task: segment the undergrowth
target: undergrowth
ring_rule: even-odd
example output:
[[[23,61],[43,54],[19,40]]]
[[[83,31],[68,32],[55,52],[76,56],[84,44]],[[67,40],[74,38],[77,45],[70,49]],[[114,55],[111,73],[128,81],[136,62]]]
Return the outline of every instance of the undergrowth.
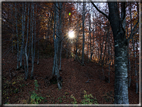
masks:
[[[86,91],[84,89],[84,98],[81,102],[81,104],[98,104],[96,97],[94,98],[92,94],[87,95]],[[71,98],[75,101],[71,102],[73,104],[77,104],[77,102],[74,96],[72,95],[71,94]]]
[[[33,104],[38,104],[42,101],[41,100],[45,99],[43,97],[38,95],[34,90],[31,94],[30,99],[30,103]],[[35,85],[35,90],[38,91],[38,88],[39,86],[36,79],[34,83]]]

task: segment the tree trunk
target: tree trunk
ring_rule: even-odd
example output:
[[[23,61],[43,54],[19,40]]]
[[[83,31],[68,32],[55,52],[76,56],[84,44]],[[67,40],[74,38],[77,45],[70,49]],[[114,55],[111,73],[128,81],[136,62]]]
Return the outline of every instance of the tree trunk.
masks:
[[[24,7],[24,3],[22,3],[22,42],[20,54],[20,67],[22,67],[22,61],[23,51],[24,43],[24,39],[25,25],[25,16]]]
[[[128,91],[128,80],[127,65],[128,61],[127,54],[127,48],[128,44],[126,43],[122,44],[125,40],[126,39],[125,35],[125,31],[122,25],[122,21],[120,20],[118,7],[117,6],[117,2],[113,3],[115,2],[108,2],[109,10],[109,17],[110,15],[109,19],[113,33],[115,49],[115,85],[114,94],[115,92],[114,99],[115,99],[114,102],[116,104],[129,104]]]
[[[62,87],[61,81],[59,79],[60,75],[59,74],[59,60],[61,45],[61,40],[60,42],[61,38],[60,39],[61,35],[60,36],[61,32],[58,30],[62,30],[60,28],[61,24],[59,15],[58,9],[58,7],[59,9],[62,4],[55,3],[54,7],[55,6],[54,10],[55,8],[54,13],[54,32],[53,36],[54,42],[54,57],[53,66],[52,77],[54,77],[54,75],[57,79],[57,84],[59,89],[63,88]],[[55,28],[56,30],[56,39],[55,36]]]
[[[61,57],[62,53],[62,43],[61,41],[61,46],[60,57],[60,64],[59,69],[61,72],[61,61],[62,55]]]
[[[78,47],[77,46],[78,46],[78,42],[79,30],[79,20],[77,23],[77,33],[76,44],[76,51],[75,60],[77,60],[77,51]],[[77,4],[77,10],[78,8],[78,2]],[[77,15],[77,17],[78,17],[78,16]]]
[[[60,21],[59,26],[59,42],[58,47],[59,45],[58,54],[58,60],[59,70],[61,70],[61,61],[62,47],[62,38],[63,40],[62,33],[62,14],[63,16],[62,11],[62,3],[59,3],[59,11],[60,9],[59,14],[59,23]]]
[[[128,81],[128,87],[130,87],[131,83],[131,66],[130,59],[129,46],[129,40],[128,43],[127,49],[128,53],[128,78],[129,76]],[[128,26],[127,28],[127,37],[128,35]]]
[[[25,80],[27,80],[28,76],[28,58],[27,51],[28,39],[29,26],[29,18],[28,16],[27,25],[27,38],[25,47],[25,51],[26,63],[25,76]],[[28,15],[29,17],[29,12],[30,4],[28,2]]]
[[[91,42],[91,14],[89,12],[89,31],[90,43],[90,62],[92,59],[92,55]]]
[[[83,14],[82,18],[83,30],[83,37],[82,50],[82,64],[84,67],[84,45],[85,39],[84,30],[84,26],[85,14],[85,3],[83,1]]]
[[[136,83],[136,93],[138,93],[138,79],[136,65],[136,52],[134,39],[132,37],[133,50],[133,52],[135,60],[135,64],[134,65],[135,71]],[[132,17],[131,12],[131,8],[130,8],[130,20],[132,21]],[[132,23],[131,21],[131,34],[133,32],[132,27]],[[131,3],[130,2],[130,6],[131,7]]]
[[[34,22],[34,59],[35,61],[35,57],[36,45],[36,15],[33,20]],[[37,4],[35,7],[35,11],[37,14]]]
[[[108,41],[108,63],[109,61],[108,66],[109,64],[108,69],[109,67],[108,75],[108,79],[109,77],[108,83],[110,83],[110,45],[109,41],[110,43],[109,39],[107,39]],[[107,36],[107,38],[108,38],[108,37]]]
[[[13,26],[14,22],[13,24],[13,8],[12,10],[13,6],[12,8],[13,4],[10,4],[11,17],[10,20],[11,18],[11,22],[12,26]],[[12,54],[13,52],[13,35],[14,31],[13,27],[12,28],[12,35],[11,33],[12,39]]]
[[[32,34],[31,48],[31,51],[32,63],[31,75],[31,79],[33,79],[33,75],[34,67],[34,52],[33,47],[34,35],[33,36],[34,32],[33,30],[34,24],[34,4],[32,2],[32,6],[30,7],[32,7],[31,12],[31,16],[32,14],[31,18],[32,24],[31,22],[32,26],[32,29],[31,27],[32,30],[31,29]]]
[[[37,65],[39,65],[39,37],[38,39],[38,45],[37,56]]]
[[[37,56],[37,65],[39,65],[39,36],[37,36],[38,38],[37,37],[38,41],[38,45]],[[39,25],[39,22],[37,20],[37,25]],[[37,35],[39,35],[39,31],[38,30]],[[40,10],[38,8],[38,14]]]
[[[19,69],[19,43],[18,34],[18,30],[17,23],[18,25],[17,20],[17,6],[15,2],[15,14],[16,26],[16,31],[17,43],[17,69]]]

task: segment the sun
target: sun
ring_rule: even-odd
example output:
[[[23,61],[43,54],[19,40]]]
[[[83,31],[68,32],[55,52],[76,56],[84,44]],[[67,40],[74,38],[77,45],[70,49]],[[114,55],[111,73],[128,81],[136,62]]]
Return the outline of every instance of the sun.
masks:
[[[75,37],[74,32],[75,31],[69,31],[69,33],[68,34],[70,39],[73,39]]]

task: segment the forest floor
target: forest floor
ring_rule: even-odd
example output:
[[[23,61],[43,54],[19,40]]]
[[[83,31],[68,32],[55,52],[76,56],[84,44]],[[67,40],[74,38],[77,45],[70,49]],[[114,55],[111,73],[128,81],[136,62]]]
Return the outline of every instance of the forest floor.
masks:
[[[93,97],[96,98],[96,102],[100,104],[113,104],[114,98],[114,70],[115,69],[111,68],[110,75],[110,83],[107,83],[107,81],[101,79],[102,75],[102,70],[101,66],[98,65],[93,62],[85,63],[85,66],[80,66],[82,65],[78,62],[70,58],[71,59],[62,58],[62,71],[60,71],[60,75],[61,75],[63,79],[62,88],[61,90],[58,89],[57,84],[51,84],[48,88],[45,84],[45,80],[46,76],[50,76],[52,72],[53,60],[53,58],[40,58],[38,66],[35,62],[34,69],[34,76],[38,83],[39,84],[38,91],[34,91],[40,96],[44,97],[43,98],[39,104],[67,104],[76,103],[80,104],[81,102],[84,98],[84,90],[86,91],[87,95],[92,94]],[[2,61],[2,88],[3,86],[2,93],[2,100],[3,104],[30,104],[31,102],[31,91],[32,93],[35,89],[35,87],[34,82],[36,81],[30,79],[31,63],[28,64],[30,64],[29,71],[29,77],[26,82],[24,79],[24,70],[16,70],[16,54],[10,52],[10,54],[3,58]],[[139,94],[135,94],[135,86],[133,83],[129,89],[129,103],[132,104],[138,104],[139,102]],[[108,74],[108,68],[104,68],[104,73],[106,77]],[[89,80],[87,79],[92,79],[88,82],[85,82]],[[75,99],[74,100],[73,97],[74,96]],[[77,102],[74,101],[76,100]]]

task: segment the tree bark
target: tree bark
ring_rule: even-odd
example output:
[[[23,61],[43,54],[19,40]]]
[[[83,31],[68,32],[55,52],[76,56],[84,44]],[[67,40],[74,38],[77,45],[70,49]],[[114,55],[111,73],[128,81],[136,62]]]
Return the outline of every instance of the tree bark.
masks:
[[[79,30],[79,20],[77,23],[77,32],[76,45],[76,49],[75,60],[77,60],[77,54],[78,46],[78,42]],[[78,2],[77,4],[77,10],[78,8]],[[78,15],[77,17],[79,18]]]
[[[28,58],[27,51],[28,39],[29,26],[29,18],[28,16],[27,25],[27,38],[25,47],[25,51],[26,63],[25,76],[25,80],[27,80],[28,76]],[[30,4],[28,2],[28,15],[29,17],[29,12]]]
[[[12,10],[13,4],[10,4],[11,16],[10,20],[11,18],[11,23],[13,27],[14,22],[13,24],[13,8]],[[13,52],[13,36],[14,30],[12,26],[12,35],[11,33],[12,39],[12,54]]]
[[[16,31],[17,43],[17,69],[19,69],[19,43],[18,34],[18,30],[17,23],[18,25],[17,20],[17,4],[15,2],[15,14],[16,26]]]
[[[85,3],[83,1],[83,14],[82,18],[83,30],[83,37],[82,50],[82,64],[84,67],[84,45],[85,39],[84,30],[84,26],[85,14]]]
[[[34,52],[33,47],[34,35],[33,36],[34,32],[33,30],[34,24],[34,5],[33,2],[31,7],[32,7],[31,11],[32,9],[31,13],[32,17],[31,19],[32,23],[31,22],[32,26],[32,29],[31,27],[32,36],[31,34],[32,38],[30,39],[32,39],[31,44],[31,50],[32,64],[31,75],[31,79],[33,79],[33,75],[34,67]]]
[[[60,75],[59,74],[59,60],[61,45],[61,40],[60,42],[61,38],[60,39],[61,35],[60,36],[61,32],[59,31],[60,29],[61,24],[60,21],[59,12],[58,11],[59,5],[60,5],[62,4],[55,3],[54,7],[55,5],[54,12],[54,32],[53,36],[54,42],[54,57],[53,66],[52,77],[54,77],[54,75],[57,79],[57,84],[59,89],[63,88],[62,87],[61,81],[59,79]],[[55,35],[55,28],[56,30],[56,38]]]
[[[128,91],[128,80],[127,65],[128,61],[127,54],[127,48],[128,44],[126,43],[122,44],[125,40],[126,39],[125,35],[125,31],[122,25],[123,20],[120,20],[118,6],[117,8],[117,3],[112,2],[108,2],[109,10],[109,19],[113,33],[115,49],[115,85],[114,94],[115,92],[114,99],[115,99],[114,102],[116,104],[129,104]]]
[[[22,61],[23,51],[24,43],[24,39],[25,25],[25,16],[24,7],[24,3],[22,3],[22,41],[20,55],[20,67],[22,67]]]
[[[136,68],[136,52],[135,43],[133,37],[132,37],[133,51],[134,56],[135,60],[135,64],[134,65],[135,70],[136,84],[136,93],[138,93],[138,79],[137,72],[138,72]],[[130,20],[132,21],[132,20],[131,8],[130,9]],[[132,26],[132,22],[131,23],[131,35],[133,31]],[[131,6],[131,4],[130,2],[130,8]]]

